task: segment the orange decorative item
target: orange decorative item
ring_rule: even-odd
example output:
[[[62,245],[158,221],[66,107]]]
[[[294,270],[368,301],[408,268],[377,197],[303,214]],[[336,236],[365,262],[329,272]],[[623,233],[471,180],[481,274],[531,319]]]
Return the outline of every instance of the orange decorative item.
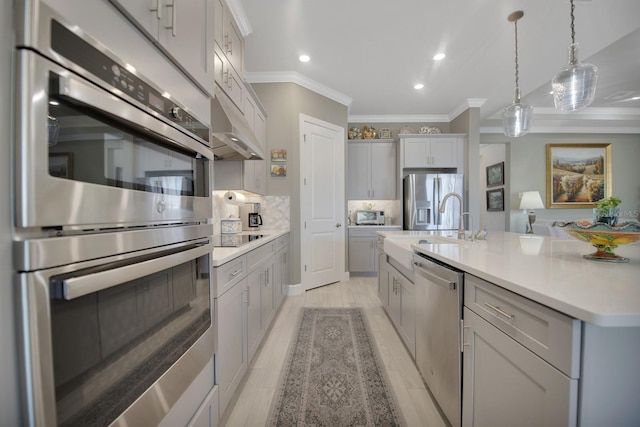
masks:
[[[575,238],[592,244],[597,250],[593,254],[582,255],[585,259],[614,262],[629,262],[629,259],[615,254],[614,250],[617,246],[627,244],[632,244],[640,242],[640,223],[636,222],[628,222],[622,223],[617,226],[611,226],[605,223],[592,223],[586,220],[567,222],[559,221],[553,222],[553,226],[561,228],[571,236]]]

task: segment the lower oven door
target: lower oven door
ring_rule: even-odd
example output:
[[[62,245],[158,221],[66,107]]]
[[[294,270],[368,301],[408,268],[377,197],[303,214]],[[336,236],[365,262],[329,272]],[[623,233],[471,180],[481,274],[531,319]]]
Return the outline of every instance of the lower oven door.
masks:
[[[213,309],[210,292],[211,246],[209,238],[147,251],[142,251],[17,275],[21,316],[27,424],[37,426],[62,425],[156,425],[213,357],[215,349],[212,323]]]

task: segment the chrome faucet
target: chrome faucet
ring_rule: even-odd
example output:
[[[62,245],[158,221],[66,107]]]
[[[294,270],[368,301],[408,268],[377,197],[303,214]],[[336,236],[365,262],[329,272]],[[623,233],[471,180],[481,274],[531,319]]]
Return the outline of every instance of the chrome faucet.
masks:
[[[458,198],[460,206],[459,222],[458,231],[458,239],[465,239],[465,232],[463,224],[463,198],[457,193],[453,192],[445,195],[440,205],[439,210],[441,214],[445,212],[445,206],[448,199],[452,196]]]

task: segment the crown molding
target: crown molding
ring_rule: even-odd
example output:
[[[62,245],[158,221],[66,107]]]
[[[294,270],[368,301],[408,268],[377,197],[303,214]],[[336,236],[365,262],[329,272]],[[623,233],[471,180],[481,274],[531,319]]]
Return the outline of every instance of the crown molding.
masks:
[[[294,83],[328,98],[345,106],[349,107],[353,101],[351,98],[343,94],[317,82],[302,75],[296,72],[245,72],[245,80],[249,83]]]
[[[538,126],[532,125],[529,134],[583,134],[587,133],[592,134],[636,134],[640,133],[640,126],[634,127],[614,127],[592,126],[567,126],[559,125],[555,126],[551,125],[545,126]],[[503,128],[496,126],[481,126],[479,134],[503,134]]]
[[[478,108],[482,107],[487,100],[486,98],[468,98],[457,107],[449,113],[447,121],[451,121],[468,109],[471,108]]]
[[[446,115],[351,115],[347,118],[349,123],[401,123],[440,122],[449,122],[449,117]]]
[[[252,28],[245,11],[244,8],[239,0],[227,0],[227,4],[232,15],[243,37],[247,37],[249,35],[253,32]]]

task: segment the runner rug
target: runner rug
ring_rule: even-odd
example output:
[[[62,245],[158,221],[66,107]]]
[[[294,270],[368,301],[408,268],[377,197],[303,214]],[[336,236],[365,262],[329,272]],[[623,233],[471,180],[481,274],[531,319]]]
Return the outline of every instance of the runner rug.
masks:
[[[360,308],[303,308],[297,329],[291,343],[278,389],[275,395],[269,419],[269,426],[403,426],[404,422],[378,352],[363,313]]]

